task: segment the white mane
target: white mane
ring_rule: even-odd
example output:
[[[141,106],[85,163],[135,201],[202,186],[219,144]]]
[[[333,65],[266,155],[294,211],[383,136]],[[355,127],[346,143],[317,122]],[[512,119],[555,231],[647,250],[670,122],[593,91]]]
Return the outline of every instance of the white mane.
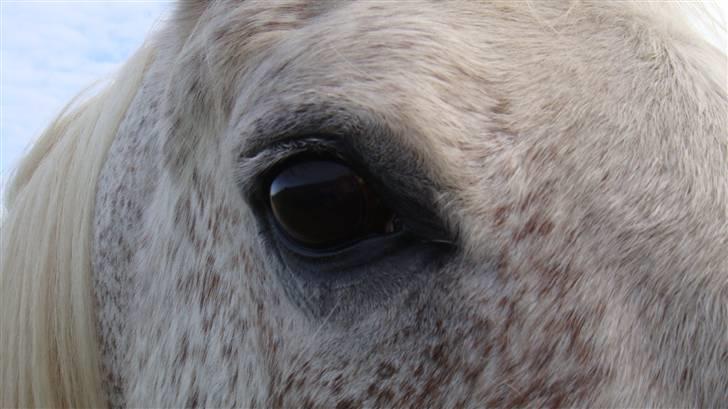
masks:
[[[6,202],[7,213],[2,224],[0,294],[0,347],[2,362],[0,381],[0,407],[105,407],[105,398],[101,396],[100,377],[91,293],[90,238],[97,177],[118,127],[137,91],[145,70],[152,57],[152,48],[142,47],[122,68],[113,82],[97,95],[54,120],[20,164],[9,187]]]
[[[107,403],[102,391],[91,282],[91,233],[97,179],[119,125],[139,88],[146,69],[153,58],[153,46],[143,46],[122,68],[112,83],[93,98],[62,114],[52,122],[20,164],[8,189],[5,203],[7,210],[1,227],[0,250],[0,407],[105,407]],[[699,5],[678,3],[669,7],[662,3],[634,2],[624,13],[641,14],[665,23],[656,29],[672,30],[686,34],[686,38],[703,42],[690,26],[684,13],[688,10],[707,26],[718,27],[717,31],[724,36],[724,22],[716,24],[718,17],[710,17],[712,11]],[[704,71],[725,90],[726,50],[694,56],[694,60],[705,64]]]

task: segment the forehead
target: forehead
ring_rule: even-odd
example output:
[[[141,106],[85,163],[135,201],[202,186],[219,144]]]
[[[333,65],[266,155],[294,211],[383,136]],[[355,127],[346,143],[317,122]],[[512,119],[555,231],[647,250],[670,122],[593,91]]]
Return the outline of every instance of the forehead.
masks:
[[[212,77],[229,87],[233,123],[241,119],[251,122],[270,116],[271,111],[296,110],[296,106],[324,105],[364,110],[393,126],[418,128],[403,134],[432,135],[447,135],[450,142],[457,141],[459,135],[468,135],[468,141],[485,130],[502,134],[506,127],[495,123],[510,108],[511,102],[501,84],[512,83],[517,68],[527,63],[513,58],[524,45],[512,44],[514,38],[534,36],[533,31],[542,31],[528,10],[508,3],[483,4],[479,2],[361,1],[327,3],[262,5],[258,2],[244,2],[231,9],[222,7],[210,11],[208,36],[203,49],[206,59],[214,62]]]
[[[622,66],[634,63],[635,54],[622,51],[629,30],[609,20],[607,14],[620,14],[616,6],[584,4],[570,11],[568,2],[440,2],[422,1],[296,2],[250,2],[215,2],[201,17],[172,75],[171,106],[184,106],[170,122],[200,128],[189,118],[205,118],[210,123],[225,126],[226,130],[192,129],[188,132],[173,132],[167,144],[173,162],[183,163],[185,148],[195,146],[203,135],[220,135],[228,130],[225,149],[248,149],[231,143],[258,143],[259,139],[250,137],[253,124],[282,118],[270,114],[283,111],[283,116],[314,107],[333,107],[328,115],[344,119],[353,111],[361,111],[403,136],[398,141],[422,153],[436,174],[445,168],[460,169],[463,160],[471,160],[482,174],[485,156],[494,167],[501,167],[491,153],[506,153],[499,158],[509,163],[510,147],[527,134],[559,133],[545,128],[564,129],[575,120],[610,109],[606,100],[594,100],[592,90],[609,89],[612,96],[631,93]]]
[[[252,2],[216,3],[202,18],[198,47],[206,64],[214,69],[209,82],[224,83],[232,92],[231,101],[245,104],[248,109],[265,96],[297,95],[302,98],[315,89],[334,98],[381,107],[382,111],[396,110],[402,116],[441,118],[459,126],[482,128],[483,106],[499,105],[498,111],[507,111],[513,101],[538,98],[568,91],[575,72],[598,63],[602,72],[609,70],[606,58],[620,41],[610,41],[605,32],[612,24],[596,21],[588,24],[577,19],[590,17],[590,5],[569,12],[567,2],[536,3],[504,2],[359,1],[355,2]],[[602,41],[586,41],[599,31]],[[568,12],[572,15],[569,19],[557,20]],[[188,64],[180,64],[180,69],[187,69]]]
[[[560,51],[573,45],[578,33],[564,31],[552,18],[561,16],[570,11],[559,2],[529,5],[524,2],[489,2],[469,1],[439,2],[410,0],[403,2],[381,1],[331,2],[252,2],[218,3],[218,7],[210,7],[200,20],[201,41],[213,62],[242,62],[234,58],[242,58],[250,66],[273,64],[277,60],[304,66],[317,73],[321,83],[343,75],[352,81],[378,83],[403,74],[416,77],[428,75],[444,83],[455,77],[463,81],[503,81],[511,78],[498,69],[489,69],[489,65],[506,63],[521,64],[527,62],[526,51]],[[588,26],[582,22],[570,27],[585,31]],[[534,56],[548,63],[548,55]],[[588,12],[589,7],[580,7],[579,12]]]

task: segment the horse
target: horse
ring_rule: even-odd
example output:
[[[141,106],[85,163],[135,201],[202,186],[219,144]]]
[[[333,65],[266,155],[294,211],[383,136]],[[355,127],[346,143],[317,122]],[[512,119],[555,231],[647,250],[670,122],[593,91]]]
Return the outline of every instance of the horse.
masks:
[[[706,43],[687,17],[710,18],[693,4],[589,1],[454,1],[179,1],[169,19],[97,94],[75,100],[47,129],[20,164],[9,187],[2,229],[0,404],[4,407],[209,407],[286,408],[427,407],[720,407],[728,402],[728,100],[725,52]]]

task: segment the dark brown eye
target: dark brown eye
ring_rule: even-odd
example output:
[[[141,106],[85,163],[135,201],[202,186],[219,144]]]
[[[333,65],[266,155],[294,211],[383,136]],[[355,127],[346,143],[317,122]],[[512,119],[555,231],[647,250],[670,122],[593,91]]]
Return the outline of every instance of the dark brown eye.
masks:
[[[366,237],[391,233],[396,230],[396,216],[386,208],[365,180],[344,164],[328,160],[308,160],[294,163],[282,169],[272,181],[269,194],[271,211],[277,223],[289,237],[305,247],[316,249],[328,249],[344,247]]]

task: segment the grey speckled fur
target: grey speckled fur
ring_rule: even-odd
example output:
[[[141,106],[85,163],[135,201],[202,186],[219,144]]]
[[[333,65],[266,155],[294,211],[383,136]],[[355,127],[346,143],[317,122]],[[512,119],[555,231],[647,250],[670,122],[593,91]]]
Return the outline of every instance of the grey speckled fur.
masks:
[[[282,2],[182,2],[170,26],[154,40],[158,54],[113,144],[98,186],[93,269],[106,391],[113,407],[418,407],[717,407],[728,402],[728,108],[725,87],[708,74],[699,57],[709,52],[685,33],[664,27],[656,17],[616,3],[508,2]],[[348,134],[363,151],[407,158],[413,173],[398,172],[400,184],[431,189],[431,208],[457,236],[457,252],[447,261],[395,286],[367,286],[366,303],[355,303],[357,288],[332,294],[336,306],[325,316],[311,315],[290,297],[284,280],[296,272],[271,253],[270,242],[242,188],[266,163],[258,158],[275,143],[274,124],[295,134],[297,127],[340,130],[355,122],[386,124],[387,133],[371,138],[361,128]],[[299,124],[303,111],[316,111],[317,124]],[[371,166],[388,175],[388,163],[370,156]]]

